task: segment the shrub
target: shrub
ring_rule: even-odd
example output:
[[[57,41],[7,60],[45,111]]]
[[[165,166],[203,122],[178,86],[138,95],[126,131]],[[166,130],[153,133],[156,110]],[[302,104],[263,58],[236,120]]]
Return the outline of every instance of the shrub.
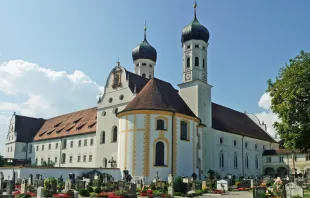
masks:
[[[79,190],[79,194],[83,197],[89,197],[90,193],[89,195],[89,192],[84,188]]]
[[[174,195],[177,196],[181,196],[183,194],[180,192],[175,192]]]
[[[91,193],[95,191],[93,189],[90,185],[87,189],[89,193],[90,192]]]
[[[118,196],[127,196],[128,194],[128,192],[124,190],[118,190],[120,191],[116,191],[115,194]]]
[[[91,192],[90,195],[91,198],[95,198],[96,197],[96,193],[95,192]]]
[[[101,189],[98,187],[96,188],[95,189],[95,193],[101,193]]]
[[[173,187],[176,192],[180,192],[184,194],[186,193],[186,184],[184,184],[181,176],[179,176],[175,178],[173,183]]]
[[[103,188],[102,186],[102,191],[105,192],[109,192],[110,189],[106,186],[104,186]]]

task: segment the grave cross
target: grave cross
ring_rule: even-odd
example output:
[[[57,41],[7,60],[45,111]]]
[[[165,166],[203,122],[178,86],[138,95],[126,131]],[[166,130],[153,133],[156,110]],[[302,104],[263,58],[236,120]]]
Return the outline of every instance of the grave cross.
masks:
[[[114,161],[113,157],[107,162],[111,164],[111,168],[115,167],[113,166],[115,162],[115,159]]]
[[[156,180],[159,180],[159,175],[158,177],[159,171],[156,172],[157,175]]]

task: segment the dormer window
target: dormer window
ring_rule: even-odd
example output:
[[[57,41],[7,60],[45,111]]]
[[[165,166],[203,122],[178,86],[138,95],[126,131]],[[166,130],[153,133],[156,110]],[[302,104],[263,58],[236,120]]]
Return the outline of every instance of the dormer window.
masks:
[[[73,125],[74,124],[78,123],[81,119],[81,118],[76,119],[78,120],[73,121]]]
[[[56,128],[63,122],[60,122],[55,125],[54,124],[54,128]]]

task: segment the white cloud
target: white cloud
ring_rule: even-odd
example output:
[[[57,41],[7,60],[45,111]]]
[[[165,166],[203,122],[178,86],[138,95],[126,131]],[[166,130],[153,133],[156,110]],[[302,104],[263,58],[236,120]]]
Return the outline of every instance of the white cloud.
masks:
[[[272,99],[269,93],[264,93],[261,97],[258,103],[259,107],[260,107],[265,110],[263,111],[255,114],[259,119],[259,120],[264,122],[266,124],[267,128],[267,132],[273,137],[275,137],[276,131],[274,127],[273,126],[274,122],[279,121],[281,121],[280,120],[277,115],[272,112],[270,108],[271,106],[271,99]]]
[[[96,106],[97,98],[96,98],[101,92],[101,87],[91,80],[87,75],[80,71],[74,71],[71,75],[64,71],[54,71],[50,69],[44,68],[36,64],[20,60],[14,60],[0,64],[0,92],[6,95],[6,101],[0,101],[0,135],[6,135],[9,119],[15,110],[17,114],[34,117],[49,118],[61,114]],[[0,151],[3,151],[4,139],[0,138]],[[12,103],[16,98],[20,98],[21,102]]]

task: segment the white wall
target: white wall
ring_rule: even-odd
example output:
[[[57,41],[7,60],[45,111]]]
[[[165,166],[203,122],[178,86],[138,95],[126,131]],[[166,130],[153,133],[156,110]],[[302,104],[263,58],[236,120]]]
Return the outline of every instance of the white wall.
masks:
[[[4,176],[4,179],[8,179],[9,175],[11,180],[12,179],[13,173],[13,168],[15,169],[14,170],[17,174],[16,179],[19,178],[23,179],[24,178],[28,178],[30,174],[32,174],[34,179],[36,174],[41,174],[43,178],[53,177],[58,178],[62,176],[64,180],[68,179],[69,175],[69,173],[74,173],[76,177],[82,175],[82,173],[86,173],[91,171],[95,169],[87,168],[28,168],[22,167],[24,168],[15,167],[9,168],[7,167],[0,167],[0,172],[3,172]],[[102,173],[106,173],[111,174],[114,178],[116,180],[120,180],[121,178],[121,173],[119,169],[102,169],[100,168],[96,170]]]
[[[147,75],[144,77],[149,78],[150,74],[152,79],[153,78],[155,74],[155,67],[156,63],[154,61],[147,59],[139,59],[135,61],[134,62],[135,73],[140,76],[144,75],[143,74]],[[144,63],[147,65],[142,65]],[[149,66],[152,65],[152,67]]]

